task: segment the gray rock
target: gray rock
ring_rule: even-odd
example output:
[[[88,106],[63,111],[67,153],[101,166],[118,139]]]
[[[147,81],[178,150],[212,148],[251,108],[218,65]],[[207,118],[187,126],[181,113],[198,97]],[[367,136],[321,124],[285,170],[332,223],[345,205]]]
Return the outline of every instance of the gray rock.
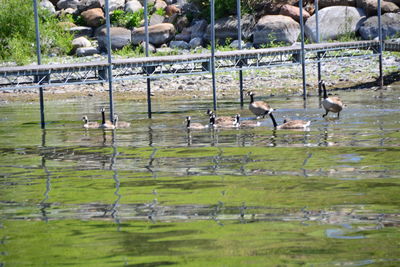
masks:
[[[149,24],[150,26],[163,23],[165,18],[164,16],[159,15],[155,13],[151,15]]]
[[[111,27],[110,30],[111,42],[111,46],[112,50],[116,50],[121,49],[125,46],[130,44],[131,42],[131,31],[128,29],[120,27]],[[97,36],[100,51],[107,51],[106,46],[107,48],[106,29],[107,28],[102,28]]]
[[[351,6],[356,7],[356,0],[319,0],[318,5],[320,10],[321,9],[325,7],[332,6]]]
[[[91,47],[81,47],[76,50],[76,55],[79,57],[87,56],[91,56],[95,54],[98,54],[99,52],[97,48]]]
[[[154,53],[156,52],[156,48],[150,43],[148,45],[148,50],[150,53]],[[146,50],[146,42],[142,42],[140,45],[143,52]]]
[[[364,9],[365,12],[368,17],[371,16],[377,15],[377,13],[378,5],[377,0],[357,0],[357,7]],[[381,1],[381,8],[382,14],[391,12],[395,12],[399,11],[399,8],[395,3],[387,1]]]
[[[184,28],[189,26],[189,20],[186,15],[182,16],[177,15],[179,14],[175,14],[167,19],[171,22],[170,23],[174,24],[175,27],[178,32],[181,32]]]
[[[190,40],[189,45],[191,49],[196,49],[194,48],[201,47],[203,44],[203,38],[199,37],[194,37],[194,38]]]
[[[57,8],[60,9],[66,9],[68,8],[77,9],[77,8],[79,5],[80,4],[78,0],[61,0],[57,2]]]
[[[319,18],[320,40],[334,40],[341,35],[347,33],[356,33],[363,22],[366,18],[365,13],[362,9],[353,7],[341,6],[332,6],[319,10]],[[305,33],[308,38],[315,42],[316,40],[316,18],[315,14],[306,21],[305,27]]]
[[[239,47],[239,40],[234,40],[230,45],[231,48],[238,49]],[[241,47],[244,48],[246,44],[245,43],[244,41],[241,41]]]
[[[259,46],[257,45],[265,44],[271,42],[283,42],[292,44],[296,41],[300,33],[300,25],[296,21],[289,17],[280,15],[266,15],[261,18],[256,25],[254,32],[253,39],[254,45]]]
[[[149,33],[149,42],[157,46],[164,44],[170,41],[175,35],[175,28],[173,24],[167,23],[164,23],[155,25],[148,27]],[[134,44],[138,44],[144,41],[145,39],[145,31],[144,27],[139,27],[141,28],[135,28],[132,33],[132,43]]]
[[[384,13],[381,18],[383,39],[400,33],[400,13]],[[360,28],[359,32],[362,38],[368,40],[376,38],[378,35],[378,17],[374,16],[367,19]]]
[[[79,38],[75,38],[72,42],[72,45],[74,49],[85,47],[91,47],[91,44],[89,40],[84,37],[77,37]]]
[[[176,35],[175,38],[176,41],[182,41],[189,42],[191,39],[191,29],[189,28],[184,28],[181,33]]]
[[[93,29],[91,27],[81,26],[76,26],[78,27],[73,27],[69,29],[69,32],[73,34],[76,38],[83,36],[92,37],[93,35]]]
[[[128,1],[125,5],[125,12],[129,12],[134,13],[142,9],[143,9],[143,7],[141,3],[139,1],[135,0],[130,0],[132,1]]]
[[[118,9],[122,9],[123,11],[125,4],[125,0],[108,0],[110,1],[109,4],[109,8],[110,12]]]
[[[165,2],[162,0],[156,0],[154,6],[154,11],[158,9],[162,9],[164,10],[167,6],[166,2]]]
[[[103,8],[105,3],[103,2],[106,0],[80,0],[80,2],[77,8],[80,13],[90,9],[97,8]]]
[[[196,20],[191,27],[191,39],[198,37],[203,38],[204,34],[206,30],[207,26],[208,25],[206,20]]]
[[[238,33],[237,27],[238,23],[237,19],[235,16],[233,16],[218,19],[215,23],[215,38],[222,41],[224,43],[226,39],[237,39]],[[246,15],[241,18],[242,32],[242,38],[249,39],[253,34],[255,23],[255,18],[251,15]],[[205,39],[211,41],[211,25],[208,25],[206,32],[204,36]]]
[[[188,43],[184,41],[171,41],[169,47],[173,49],[188,49],[190,48]]]
[[[39,5],[40,7],[45,9],[49,11],[50,13],[55,14],[56,14],[56,11],[54,5],[48,0],[42,0]]]

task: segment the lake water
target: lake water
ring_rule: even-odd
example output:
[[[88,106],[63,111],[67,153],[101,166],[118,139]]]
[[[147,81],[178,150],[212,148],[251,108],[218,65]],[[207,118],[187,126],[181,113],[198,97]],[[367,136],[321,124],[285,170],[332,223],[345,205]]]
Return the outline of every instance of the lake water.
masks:
[[[211,100],[171,101],[153,101],[153,120],[147,119],[147,103],[119,101],[114,104],[120,119],[133,123],[129,129],[105,130],[86,130],[82,128],[81,116],[86,115],[93,120],[100,120],[100,107],[108,108],[107,101],[93,97],[46,102],[46,131],[39,129],[39,103],[0,103],[0,266],[53,266],[62,265],[85,266],[207,266],[333,266],[400,266],[400,86],[381,91],[364,90],[339,92],[347,106],[338,120],[332,113],[324,120],[316,97],[309,98],[305,108],[301,97],[273,97],[267,100],[276,109],[275,116],[279,124],[286,118],[312,120],[310,131],[273,130],[270,119],[263,120],[263,126],[243,129],[186,130],[183,123],[188,114],[194,122],[207,123],[206,109],[212,107]],[[241,113],[243,119],[255,118],[246,107],[241,111],[237,99],[223,99],[218,103],[220,116]]]

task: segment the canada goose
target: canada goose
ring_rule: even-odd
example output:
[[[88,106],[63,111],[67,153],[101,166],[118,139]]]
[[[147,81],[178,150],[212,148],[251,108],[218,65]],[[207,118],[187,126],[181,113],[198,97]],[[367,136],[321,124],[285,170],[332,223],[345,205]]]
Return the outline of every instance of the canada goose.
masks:
[[[235,122],[235,118],[234,117],[226,116],[216,116],[215,114],[215,124],[224,125],[230,125],[234,123]],[[215,113],[209,109],[208,108],[207,113],[210,116]]]
[[[273,110],[270,106],[270,105],[263,101],[254,101],[254,95],[256,95],[252,92],[248,92],[247,95],[250,96],[249,110],[258,117],[262,116],[264,119],[265,115],[266,115],[272,112]]]
[[[107,129],[114,129],[116,128],[114,124],[111,122],[105,119],[105,109],[103,108],[101,108],[102,117],[102,121],[101,126],[100,124],[98,128]]]
[[[114,114],[114,121],[113,125],[114,124],[116,128],[126,128],[130,127],[131,123],[123,121],[119,121],[119,118],[117,114]]]
[[[329,112],[338,113],[337,118],[339,118],[340,112],[343,108],[344,105],[339,97],[333,96],[328,97],[326,89],[325,83],[326,82],[322,81],[320,82],[323,88],[323,96],[324,100],[323,100],[322,104],[326,112],[326,113],[321,116],[323,117],[327,116]]]
[[[198,123],[191,123],[191,117],[189,116],[187,116],[185,121],[186,123],[186,128],[189,129],[199,130],[208,128],[209,126],[210,125],[205,125]]]
[[[310,126],[311,122],[312,121],[294,120],[288,120],[290,121],[285,120],[282,122],[284,123],[278,126],[274,117],[271,112],[269,115],[273,123],[275,129],[305,129]]]
[[[211,114],[210,119],[210,125],[216,128],[229,128],[236,127],[240,126],[236,123],[236,118],[234,117],[229,117],[230,120],[222,120],[218,121],[218,120],[215,115],[216,114]]]
[[[84,123],[83,127],[87,129],[92,128],[97,128],[99,127],[99,123],[97,122],[89,122],[88,118],[86,115],[82,117],[82,119],[84,122]]]
[[[235,120],[235,124],[238,126],[243,127],[256,127],[261,125],[261,122],[257,121],[248,120],[242,121],[240,121],[240,114],[236,114]]]

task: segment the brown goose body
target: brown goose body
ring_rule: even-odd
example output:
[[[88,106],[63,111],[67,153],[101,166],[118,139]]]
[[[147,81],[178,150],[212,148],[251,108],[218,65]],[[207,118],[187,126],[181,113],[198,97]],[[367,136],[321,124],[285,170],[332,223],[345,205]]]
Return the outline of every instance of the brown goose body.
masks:
[[[117,114],[115,114],[114,117],[114,124],[116,128],[129,128],[131,125],[131,123],[123,121],[119,121],[119,118]]]
[[[341,112],[344,106],[344,105],[340,98],[336,96],[332,96],[328,97],[326,90],[325,82],[323,81],[321,81],[322,87],[323,87],[324,99],[322,102],[322,106],[323,106],[326,112],[323,116],[323,117],[327,116],[329,112],[337,113],[338,114],[337,117],[339,118]]]
[[[235,118],[235,124],[239,127],[256,127],[261,125],[262,124],[258,121],[249,120],[241,121],[240,118],[240,114],[237,114]]]
[[[99,123],[97,122],[91,122],[89,121],[87,116],[85,116],[87,115],[83,116],[82,121],[83,119],[84,123],[83,127],[87,129],[99,128]]]
[[[214,113],[215,117],[215,124],[224,125],[229,125],[234,123],[235,122],[235,118],[234,117],[226,116],[216,116],[213,111],[212,112],[209,108],[207,111],[207,115],[212,116]]]
[[[269,115],[273,123],[274,127],[274,128],[279,129],[293,129],[293,130],[297,129],[297,130],[301,129],[303,130],[310,126],[311,122],[312,121],[294,120],[288,120],[290,121],[284,120],[284,123],[280,125],[277,125],[276,121],[272,113],[269,113]]]
[[[262,116],[263,117],[273,111],[272,107],[267,103],[263,101],[254,101],[254,95],[256,95],[252,92],[247,93],[250,97],[249,110],[258,117]]]
[[[304,129],[310,126],[311,122],[310,121],[296,120],[290,120],[288,121],[284,120],[283,124],[278,126],[277,125],[277,129]]]
[[[186,123],[186,127],[187,129],[198,130],[206,129],[210,126],[209,125],[205,125],[198,123],[192,123],[191,121],[191,117],[189,116],[187,116],[185,121]]]

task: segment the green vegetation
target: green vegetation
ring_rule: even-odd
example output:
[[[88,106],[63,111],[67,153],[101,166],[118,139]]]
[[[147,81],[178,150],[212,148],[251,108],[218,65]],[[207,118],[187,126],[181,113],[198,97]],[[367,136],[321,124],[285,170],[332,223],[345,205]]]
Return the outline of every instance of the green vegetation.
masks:
[[[35,28],[32,2],[23,0],[0,0],[0,26],[0,59],[2,61],[14,61],[18,64],[26,64],[35,59]],[[40,22],[41,42],[41,52],[44,54],[54,54],[58,55],[70,53],[72,47],[71,42],[73,36],[64,31],[58,24],[59,21],[46,10],[39,9]]]
[[[110,20],[112,25],[115,26],[119,26],[128,28],[133,29],[134,27],[138,27],[142,24],[141,23],[144,18],[144,13],[143,9],[133,13],[131,12],[125,12],[122,10],[115,10],[110,16]]]

